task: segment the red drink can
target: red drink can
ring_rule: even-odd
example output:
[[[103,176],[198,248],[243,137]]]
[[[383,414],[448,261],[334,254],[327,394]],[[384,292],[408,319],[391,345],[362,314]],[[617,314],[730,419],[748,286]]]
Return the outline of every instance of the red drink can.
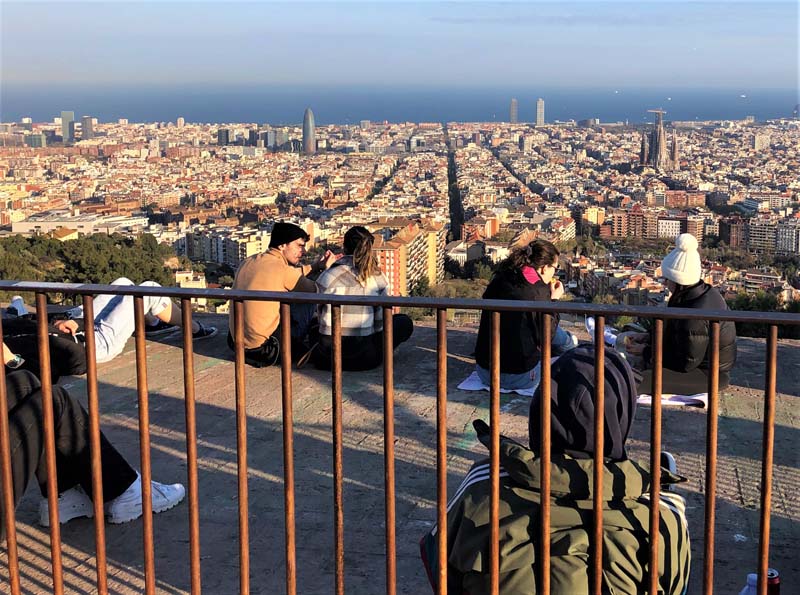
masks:
[[[780,576],[778,571],[774,569],[768,569],[767,578],[767,595],[780,595]]]

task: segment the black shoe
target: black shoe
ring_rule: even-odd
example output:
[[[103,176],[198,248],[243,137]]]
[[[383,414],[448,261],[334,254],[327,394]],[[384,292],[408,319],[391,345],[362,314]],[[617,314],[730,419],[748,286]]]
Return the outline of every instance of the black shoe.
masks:
[[[172,334],[178,331],[179,327],[176,325],[172,325],[159,320],[158,324],[154,325],[147,325],[145,328],[145,337],[154,337]]]
[[[212,337],[217,334],[217,328],[213,326],[205,326],[198,322],[198,330],[192,334],[193,340],[200,340]]]

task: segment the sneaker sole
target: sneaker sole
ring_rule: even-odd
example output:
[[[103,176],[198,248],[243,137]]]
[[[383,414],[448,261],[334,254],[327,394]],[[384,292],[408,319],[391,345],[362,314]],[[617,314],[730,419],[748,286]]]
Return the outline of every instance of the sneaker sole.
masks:
[[[193,341],[203,340],[216,336],[218,329],[215,328],[215,329],[207,334],[197,337],[193,336]]]
[[[123,524],[134,521],[139,518],[143,515],[143,511],[139,510],[137,515],[127,518],[113,517],[107,514],[106,517],[107,522],[111,524]],[[171,509],[175,507],[182,502],[184,498],[180,498],[182,499],[169,505],[164,507],[156,508],[154,507],[152,511],[154,515]]]
[[[174,334],[178,332],[179,328],[175,328],[173,329],[165,329],[149,332],[146,331],[145,334],[146,337],[154,337],[170,335]]]
[[[69,514],[63,516],[59,513],[59,523],[62,525],[68,523],[68,522],[77,518],[94,518],[94,511],[88,512],[80,512],[71,516]],[[49,516],[42,516],[40,512],[39,525],[43,527],[50,527]]]

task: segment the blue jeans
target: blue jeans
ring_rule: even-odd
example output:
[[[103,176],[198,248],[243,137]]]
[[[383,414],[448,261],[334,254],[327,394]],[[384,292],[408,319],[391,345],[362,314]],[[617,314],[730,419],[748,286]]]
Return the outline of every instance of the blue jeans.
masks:
[[[134,305],[133,295],[98,295],[93,299],[96,358],[97,363],[103,363],[111,360],[122,352],[128,340],[133,334],[135,330]],[[153,324],[157,315],[170,305],[170,299],[165,297],[151,296],[143,296],[143,302],[145,314],[148,323]],[[135,285],[132,281],[126,278],[118,278],[111,284],[116,285]],[[79,318],[83,316],[82,306],[69,311],[70,317]],[[140,285],[149,287],[161,287],[158,283],[148,281]]]
[[[500,384],[501,388],[509,390],[525,389],[530,388],[538,384],[538,373],[535,368],[523,373],[500,373]],[[552,356],[559,356],[574,348],[577,344],[577,339],[573,334],[557,326],[551,342]],[[476,370],[482,382],[489,387],[490,384],[490,371],[476,365]]]
[[[535,369],[523,373],[500,373],[500,388],[507,390],[528,389],[533,387],[538,383],[536,379]],[[476,370],[482,383],[487,386],[491,385],[491,379],[490,371],[485,369],[476,364]]]

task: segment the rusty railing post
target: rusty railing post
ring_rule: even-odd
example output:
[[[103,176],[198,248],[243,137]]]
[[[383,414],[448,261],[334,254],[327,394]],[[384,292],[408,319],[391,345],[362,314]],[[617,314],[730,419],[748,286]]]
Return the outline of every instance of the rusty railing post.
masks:
[[[134,296],[135,336],[138,404],[139,402],[139,422],[142,498],[142,509],[145,579],[145,588],[147,595],[155,595],[155,583],[154,554],[151,471],[149,402],[147,372],[145,333],[145,322],[143,302],[143,296]]]
[[[280,330],[283,430],[285,525],[286,541],[285,545],[286,567],[286,585],[287,595],[296,595],[296,572],[295,495],[293,445],[293,414],[292,389],[291,311],[289,303],[280,303]]]
[[[186,435],[187,472],[189,511],[191,591],[193,595],[200,595],[201,591],[199,508],[196,417],[195,378],[194,369],[192,321],[192,311],[190,299],[184,297],[181,301],[181,314],[182,318],[184,383]]]
[[[344,529],[343,506],[343,473],[342,382],[342,345],[341,306],[334,304],[331,308],[332,332],[332,415],[333,437],[334,487],[334,533],[335,555],[335,595],[344,595]]]
[[[58,503],[58,495],[55,442],[53,400],[46,294],[41,292],[36,292],[38,353],[40,362],[40,371],[41,391],[43,404],[44,434],[45,441],[44,446],[47,471],[47,496],[49,511],[51,559],[54,595],[63,595],[63,570],[61,552],[60,527]]]
[[[594,453],[593,484],[594,488],[593,507],[594,536],[592,543],[592,587],[594,595],[602,595],[603,559],[603,483],[605,467],[604,462],[604,411],[605,405],[604,382],[605,345],[604,341],[605,321],[604,316],[597,316],[596,321],[594,342],[595,348],[595,374],[594,378],[595,394],[594,410],[595,414],[594,425]]]
[[[5,378],[5,369],[0,375],[0,435],[0,480],[2,484],[2,496],[7,552],[7,559],[9,574],[9,583],[11,595],[20,595],[20,584],[18,551],[16,531],[12,465],[10,449],[10,432],[8,414],[8,403]],[[3,343],[2,317],[0,317],[0,343]]]
[[[711,595],[713,591],[715,545],[715,516],[716,494],[718,427],[719,395],[719,357],[720,323],[713,320],[710,324],[710,355],[708,385],[709,406],[707,416],[706,456],[705,499],[704,583],[703,589],[704,595]]]
[[[778,329],[777,325],[771,324],[767,340],[764,418],[762,449],[761,491],[760,534],[759,541],[758,580],[758,595],[767,595],[767,575],[769,564],[770,517],[772,489],[772,474],[774,447],[777,361],[777,349]]]
[[[84,328],[87,372],[87,392],[89,417],[92,476],[92,484],[96,549],[97,582],[98,594],[105,595],[108,591],[106,546],[104,524],[104,509],[100,429],[100,416],[94,324],[93,298],[89,295],[84,295],[82,301],[85,324]]]
[[[649,533],[650,540],[649,561],[650,579],[649,589],[650,595],[657,595],[659,582],[659,571],[658,564],[659,542],[660,468],[662,410],[661,401],[663,365],[663,319],[654,319],[654,326],[653,362],[651,428],[651,450],[650,457],[651,479]]]
[[[386,561],[386,589],[387,595],[395,595],[396,591],[396,521],[395,496],[394,412],[393,355],[393,311],[391,307],[384,307],[383,312],[384,330],[383,334],[384,382],[384,469],[385,479]]]
[[[499,595],[499,570],[500,562],[499,539],[500,463],[500,328],[501,313],[497,311],[491,311],[490,398],[490,488],[491,492],[490,501],[490,594]]]
[[[236,412],[237,456],[237,474],[239,541],[239,562],[240,570],[239,591],[240,595],[249,595],[250,590],[249,521],[248,464],[247,457],[247,423],[244,343],[244,306],[242,300],[234,300],[233,305],[234,338],[235,348],[235,378]]]

